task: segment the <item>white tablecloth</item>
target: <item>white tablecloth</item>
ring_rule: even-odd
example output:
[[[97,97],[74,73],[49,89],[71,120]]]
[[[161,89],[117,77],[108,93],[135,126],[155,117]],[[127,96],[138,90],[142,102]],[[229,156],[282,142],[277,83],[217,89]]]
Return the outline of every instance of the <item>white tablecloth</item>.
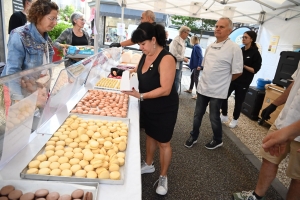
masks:
[[[130,120],[130,130],[128,136],[128,144],[126,152],[125,180],[123,185],[116,185],[100,184],[98,194],[98,199],[101,200],[125,200],[123,199],[137,200],[141,199],[141,185],[140,152],[140,141],[139,114],[139,106],[137,98],[130,97],[129,110],[128,116]],[[22,150],[15,156],[1,169],[0,174],[0,179],[7,180],[20,180],[20,173],[32,159],[42,148],[52,135],[45,135],[37,134],[35,138]]]

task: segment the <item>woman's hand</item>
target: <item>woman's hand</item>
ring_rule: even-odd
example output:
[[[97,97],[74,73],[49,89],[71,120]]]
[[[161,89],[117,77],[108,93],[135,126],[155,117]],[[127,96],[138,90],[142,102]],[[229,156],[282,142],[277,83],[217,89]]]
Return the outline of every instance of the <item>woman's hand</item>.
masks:
[[[66,56],[67,54],[67,48],[65,47],[63,47],[62,50],[63,55]]]
[[[140,99],[140,93],[139,92],[134,89],[136,88],[132,88],[132,91],[121,91],[122,93],[127,94],[136,98]]]
[[[201,70],[202,68],[201,67],[197,67],[197,70]]]

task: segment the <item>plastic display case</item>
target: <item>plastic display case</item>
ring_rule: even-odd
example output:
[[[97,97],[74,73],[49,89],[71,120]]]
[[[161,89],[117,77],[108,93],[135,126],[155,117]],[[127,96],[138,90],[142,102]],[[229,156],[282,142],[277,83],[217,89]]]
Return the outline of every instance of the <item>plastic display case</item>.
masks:
[[[0,121],[1,125],[0,140],[0,182],[15,180],[21,183],[30,182],[44,182],[46,185],[55,184],[55,181],[38,181],[21,179],[22,173],[30,161],[36,157],[43,149],[55,132],[65,121],[74,107],[86,94],[90,90],[94,90],[95,83],[102,77],[107,77],[110,72],[111,67],[115,67],[120,63],[121,53],[121,48],[110,48],[70,66],[66,69],[62,61],[42,66],[16,74],[0,78],[0,90],[1,96],[0,105]],[[128,118],[130,118],[127,147],[126,151],[125,164],[121,172],[121,179],[110,183],[101,183],[98,194],[96,199],[114,199],[118,197],[125,199],[141,199],[140,157],[139,120],[139,103],[137,98],[129,97]],[[41,74],[46,74],[48,81],[47,95],[44,103],[42,107],[36,106],[39,101],[39,90],[34,91],[25,95],[18,101],[9,102],[11,97],[10,93],[12,90],[10,83],[20,83],[22,76],[37,74],[37,78]],[[34,111],[16,127],[10,129],[6,128],[8,119],[10,119],[11,111],[22,110],[22,105],[29,102],[31,106],[26,106],[27,109],[31,108]],[[129,120],[124,117],[119,120]],[[32,177],[22,177],[32,179]],[[112,119],[117,120],[116,118],[111,117]],[[83,182],[77,184],[83,185]]]
[[[0,120],[0,168],[25,146],[30,142],[31,133],[40,134],[53,134],[55,131],[67,117],[70,111],[88,90],[93,88],[97,80],[101,77],[106,77],[110,68],[117,65],[120,58],[121,52],[117,47],[113,49],[108,49],[97,54],[84,59],[66,68],[64,67],[63,60],[61,61],[44,65],[0,78],[1,99]]]

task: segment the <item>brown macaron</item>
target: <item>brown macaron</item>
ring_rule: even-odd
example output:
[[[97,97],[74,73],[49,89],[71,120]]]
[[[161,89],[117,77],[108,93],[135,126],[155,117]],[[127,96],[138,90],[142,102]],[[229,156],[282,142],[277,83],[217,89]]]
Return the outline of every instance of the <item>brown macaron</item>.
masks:
[[[49,193],[50,192],[46,189],[40,189],[36,191],[35,194],[36,199],[41,198],[45,198]]]
[[[60,196],[61,195],[57,192],[52,192],[48,194],[46,198],[46,200],[58,200]]]
[[[0,195],[3,196],[8,196],[8,194],[14,190],[15,190],[15,187],[11,185],[9,185],[2,187],[2,189],[0,191]]]
[[[58,200],[72,200],[71,196],[67,194],[63,195],[61,195]]]
[[[20,198],[20,200],[33,200],[35,197],[34,193],[30,192],[23,194]]]
[[[82,199],[84,195],[84,191],[82,189],[78,189],[74,191],[73,191],[71,195],[72,198],[75,199]]]
[[[8,196],[9,199],[12,200],[16,200],[20,198],[23,194],[24,193],[20,190],[14,190],[10,192]]]

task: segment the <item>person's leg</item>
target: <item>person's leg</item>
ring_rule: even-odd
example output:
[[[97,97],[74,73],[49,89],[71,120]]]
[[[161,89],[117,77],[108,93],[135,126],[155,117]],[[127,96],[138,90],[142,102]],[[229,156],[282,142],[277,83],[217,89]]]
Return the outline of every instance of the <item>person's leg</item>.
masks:
[[[290,152],[290,144],[287,144],[286,149],[280,153],[283,153],[279,156],[271,156],[269,152],[265,152],[263,148],[260,148],[260,155],[262,156],[263,160],[255,190],[247,192],[243,191],[244,192],[238,192],[233,194],[233,198],[236,200],[245,199],[254,199],[254,195],[256,199],[260,199],[264,197],[269,187],[276,176],[278,168],[278,166],[283,159],[287,156],[288,152]],[[267,134],[271,133],[277,130],[276,126],[273,124],[270,128]]]
[[[180,63],[179,61],[179,69],[176,69],[175,82],[175,86],[177,93],[179,89],[179,86],[181,79],[182,63],[182,60]]]
[[[231,83],[229,87],[227,98],[226,100],[225,98],[222,102],[221,108],[221,112],[223,116],[227,116],[228,112],[228,99],[229,97],[234,90],[234,85]]]
[[[220,111],[221,105],[224,100],[223,99],[211,98],[210,101],[209,109],[210,111],[209,115],[214,136],[213,137],[214,140],[218,143],[222,142],[222,125],[220,117]]]
[[[255,192],[258,196],[263,197],[274,179],[275,179],[277,173],[278,167],[278,165],[271,162],[263,158],[262,167],[261,165],[258,181],[255,190]]]
[[[157,147],[157,141],[151,137],[147,135],[146,136],[146,161],[147,165],[152,165],[153,161],[154,153]]]
[[[194,70],[194,77],[193,77],[196,89],[197,89],[198,84],[199,80],[199,77],[200,71],[199,69],[198,71],[196,67]]]
[[[203,115],[205,114],[206,110],[206,108],[210,99],[211,98],[202,95],[198,93],[197,94],[196,107],[195,107],[193,123],[193,129],[191,133],[190,133],[195,140],[197,139],[199,135],[199,131],[202,121]]]
[[[235,90],[235,105],[233,115],[233,119],[236,120],[239,118],[241,112],[242,106],[243,103],[249,87],[240,86],[236,85]]]
[[[267,190],[276,176],[278,168],[278,166],[280,163],[287,155],[290,150],[290,145],[288,144],[284,152],[279,156],[273,156],[268,153],[270,152],[265,152],[261,147],[260,151],[260,155],[261,155],[263,159],[262,164],[259,175],[258,181],[256,187],[254,191],[257,196],[263,197],[266,193]],[[276,126],[272,125],[269,130],[267,134],[268,134],[277,130]]]
[[[300,142],[294,141],[292,141],[290,145],[290,150],[288,168],[287,166],[286,174],[290,179],[291,177],[291,184],[290,184],[286,200],[296,200],[300,199],[300,166],[300,156],[299,152],[296,151],[299,149],[300,149]]]
[[[300,189],[299,191],[300,185],[300,180],[292,179],[290,184],[286,199],[289,200],[299,200],[300,198]],[[299,167],[298,165],[297,167]]]
[[[168,167],[169,167],[171,160],[172,154],[172,150],[170,142],[166,142],[168,143],[158,143],[160,154],[160,162],[161,170],[160,175],[165,176],[167,176]]]
[[[195,69],[193,69],[191,74],[190,79],[191,80],[190,83],[189,90],[192,91],[193,90],[194,82],[194,77]]]

